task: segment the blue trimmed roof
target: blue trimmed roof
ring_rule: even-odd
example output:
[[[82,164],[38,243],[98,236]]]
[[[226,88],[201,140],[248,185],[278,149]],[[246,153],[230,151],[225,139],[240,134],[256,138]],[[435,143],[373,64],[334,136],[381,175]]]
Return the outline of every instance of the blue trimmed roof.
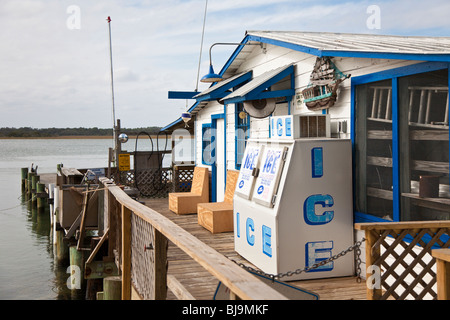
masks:
[[[388,35],[366,34],[334,33],[312,32],[282,31],[247,31],[242,43],[253,42],[265,43],[287,48],[317,56],[348,57],[367,58],[396,59],[422,61],[433,61],[450,62],[450,37],[398,36]],[[249,53],[244,51],[245,46],[242,45],[237,47],[224,66],[219,73],[222,76],[226,75],[230,76],[234,75],[241,62],[237,62],[236,57],[242,58]],[[183,120],[180,118],[161,130],[167,129]],[[198,101],[190,108],[189,112],[200,106]]]

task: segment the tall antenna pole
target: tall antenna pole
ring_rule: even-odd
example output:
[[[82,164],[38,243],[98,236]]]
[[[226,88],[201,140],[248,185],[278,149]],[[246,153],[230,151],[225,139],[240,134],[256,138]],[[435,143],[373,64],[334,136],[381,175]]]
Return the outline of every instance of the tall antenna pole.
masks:
[[[202,51],[204,36],[205,27],[206,17],[207,12],[208,0],[206,0],[205,6],[204,17],[203,21],[202,34],[200,48],[199,60],[198,67],[197,79],[196,83],[196,87],[195,91],[198,91],[199,74],[200,70],[201,60]]]
[[[118,141],[118,130],[120,130],[119,125],[119,120],[116,126],[115,112],[114,93],[113,68],[112,55],[111,29],[111,23],[110,25],[111,19],[109,15],[107,19],[109,31],[110,56],[111,81],[112,104],[113,129],[114,150],[113,154],[114,156],[112,160],[115,167],[118,163],[118,156],[120,152],[121,147],[119,142]]]
[[[107,20],[109,29],[109,35],[110,55],[110,63],[111,81],[112,101],[112,107],[113,125],[113,129],[115,126],[115,112],[114,95],[114,91],[113,72],[112,53],[111,33],[111,28],[110,21],[111,23],[111,18],[108,16]]]

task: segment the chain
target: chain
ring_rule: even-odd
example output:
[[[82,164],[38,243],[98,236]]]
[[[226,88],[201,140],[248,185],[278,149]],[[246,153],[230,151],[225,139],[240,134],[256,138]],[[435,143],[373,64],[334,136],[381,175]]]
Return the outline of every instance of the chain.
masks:
[[[241,267],[247,270],[252,272],[269,278],[273,280],[276,278],[280,279],[284,277],[287,277],[302,273],[303,272],[308,272],[319,267],[337,259],[341,257],[354,250],[356,254],[356,279],[358,283],[361,282],[361,270],[360,266],[361,262],[360,256],[361,252],[360,247],[365,240],[365,238],[361,239],[363,240],[358,241],[353,245],[333,256],[327,259],[321,261],[309,267],[301,268],[294,271],[290,271],[282,273],[279,273],[275,275],[266,273],[231,259],[230,260],[234,262]]]

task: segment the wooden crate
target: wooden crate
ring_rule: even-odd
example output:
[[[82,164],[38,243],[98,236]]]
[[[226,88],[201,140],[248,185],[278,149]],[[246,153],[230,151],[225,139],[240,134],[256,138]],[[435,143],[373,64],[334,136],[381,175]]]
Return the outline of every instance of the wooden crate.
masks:
[[[169,193],[169,209],[174,212],[178,214],[186,214],[197,213],[197,204],[207,202],[209,199],[209,174],[207,168],[199,167],[194,168],[194,174],[192,184],[191,191],[187,192]]]
[[[212,233],[216,233],[227,232],[233,231],[233,204],[228,203],[224,202],[219,202],[217,203],[205,203],[199,204],[197,209],[198,215],[198,223]]]
[[[209,203],[201,203],[197,205],[198,220],[198,224],[202,226],[211,232],[214,233],[228,232],[233,231],[233,197],[239,173],[238,171],[230,170],[227,173],[226,189],[223,202]]]

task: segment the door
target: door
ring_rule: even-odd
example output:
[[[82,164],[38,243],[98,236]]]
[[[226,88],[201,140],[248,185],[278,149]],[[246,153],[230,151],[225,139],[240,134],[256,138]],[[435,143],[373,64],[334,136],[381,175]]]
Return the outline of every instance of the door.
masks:
[[[212,134],[213,150],[212,155],[213,159],[212,170],[212,202],[220,202],[224,200],[225,186],[226,177],[225,176],[225,152],[226,154],[225,145],[225,130],[224,117],[221,115],[215,116],[217,117],[212,118]]]

